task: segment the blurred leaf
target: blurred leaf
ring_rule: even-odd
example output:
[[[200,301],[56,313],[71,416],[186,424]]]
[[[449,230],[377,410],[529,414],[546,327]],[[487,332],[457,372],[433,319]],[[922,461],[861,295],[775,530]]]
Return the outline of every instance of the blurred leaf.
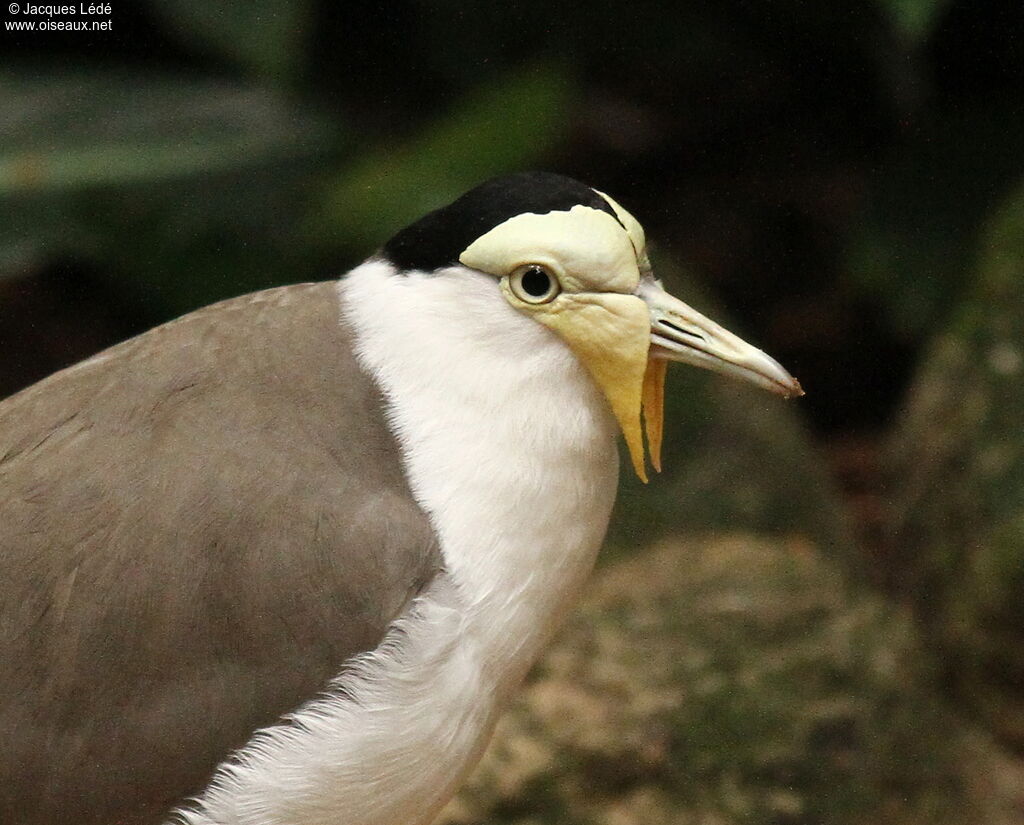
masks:
[[[382,241],[409,222],[450,201],[480,181],[493,175],[534,165],[547,156],[563,138],[569,126],[570,83],[563,71],[547,66],[533,66],[514,73],[467,96],[448,113],[404,144],[372,150],[343,171],[326,190],[323,207],[313,220],[316,234],[365,248]]]
[[[93,193],[75,200],[74,214],[100,241],[93,255],[104,264],[101,275],[124,296],[144,308],[150,316],[172,317],[224,298],[284,283],[313,280],[327,275],[316,270],[315,252],[300,242],[298,222],[306,212],[314,164],[306,162],[277,162],[257,168],[184,179],[114,191]]]
[[[316,251],[302,244],[297,221],[306,213],[314,165],[308,161],[269,163],[261,167],[140,184],[21,199],[10,210],[11,221],[0,224],[0,279],[31,274],[32,269],[49,260],[80,262],[92,269],[94,280],[108,285],[136,315],[158,322],[220,299],[283,283],[311,280],[331,274],[320,270]]]
[[[154,10],[168,22],[175,33],[190,46],[196,41],[226,57],[248,71],[277,78],[290,77],[299,67],[312,13],[312,4],[306,0],[250,0],[246,2],[203,2],[199,0],[161,0],[152,5]]]
[[[0,206],[0,278],[28,274],[43,261],[56,258],[87,263],[128,302],[139,306],[145,317],[165,318],[217,299],[275,283],[309,277],[312,256],[296,242],[296,220],[307,213],[311,162],[336,143],[330,127],[267,90],[227,83],[186,81],[181,78],[94,72],[75,76],[0,74]]]
[[[951,0],[878,0],[883,9],[888,13],[895,27],[913,43],[918,44],[926,40],[936,25],[942,13],[950,4]]]
[[[257,165],[271,157],[296,157],[318,152],[325,136],[323,126],[286,103],[280,95],[261,89],[211,81],[195,82],[173,77],[94,72],[71,75],[0,74],[0,197],[13,193],[68,190],[95,185],[119,184]]]

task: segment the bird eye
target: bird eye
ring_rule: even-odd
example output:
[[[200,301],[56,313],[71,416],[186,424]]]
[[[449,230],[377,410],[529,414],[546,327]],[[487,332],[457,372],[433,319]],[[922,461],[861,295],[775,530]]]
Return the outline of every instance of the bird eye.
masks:
[[[525,303],[538,304],[545,303],[555,298],[561,290],[558,282],[552,274],[542,266],[537,264],[528,264],[518,268],[509,276],[509,285],[514,295]]]

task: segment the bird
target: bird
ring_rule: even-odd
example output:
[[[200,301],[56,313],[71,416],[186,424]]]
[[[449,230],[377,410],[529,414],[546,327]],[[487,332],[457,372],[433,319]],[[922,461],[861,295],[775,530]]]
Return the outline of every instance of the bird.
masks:
[[[397,232],[375,254],[338,279],[269,289],[202,308],[75,364],[0,402],[0,822],[22,825],[425,825],[435,817],[482,754],[498,717],[580,591],[603,541],[618,482],[620,434],[637,477],[660,468],[666,365],[677,361],[736,377],[787,398],[803,394],[799,384],[778,362],[668,293],[653,273],[641,224],[608,194],[552,172],[519,172],[490,179]]]

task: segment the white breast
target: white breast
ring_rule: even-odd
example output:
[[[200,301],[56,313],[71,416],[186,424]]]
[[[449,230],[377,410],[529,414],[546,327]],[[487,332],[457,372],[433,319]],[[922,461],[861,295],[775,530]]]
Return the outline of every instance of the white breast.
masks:
[[[225,768],[186,818],[190,823],[417,825],[430,821],[483,751],[497,715],[586,577],[604,535],[615,492],[618,465],[614,421],[594,385],[567,347],[550,331],[509,307],[492,278],[458,266],[436,275],[397,275],[386,262],[370,262],[352,271],[339,285],[344,308],[356,331],[360,360],[382,387],[414,496],[429,516],[440,541],[447,572],[422,595],[383,644],[338,678],[344,689],[299,709],[290,724],[264,731]]]

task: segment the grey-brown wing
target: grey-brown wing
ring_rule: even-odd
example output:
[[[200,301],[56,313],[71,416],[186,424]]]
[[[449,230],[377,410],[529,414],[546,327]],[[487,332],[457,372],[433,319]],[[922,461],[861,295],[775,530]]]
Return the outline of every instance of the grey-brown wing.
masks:
[[[317,693],[350,656],[376,646],[393,618],[437,570],[439,555],[430,525],[408,490],[395,443],[385,424],[376,386],[358,368],[332,283],[276,289],[211,307],[145,334],[0,403],[0,822],[98,824],[155,822],[185,795],[199,791],[215,765],[252,733]]]

